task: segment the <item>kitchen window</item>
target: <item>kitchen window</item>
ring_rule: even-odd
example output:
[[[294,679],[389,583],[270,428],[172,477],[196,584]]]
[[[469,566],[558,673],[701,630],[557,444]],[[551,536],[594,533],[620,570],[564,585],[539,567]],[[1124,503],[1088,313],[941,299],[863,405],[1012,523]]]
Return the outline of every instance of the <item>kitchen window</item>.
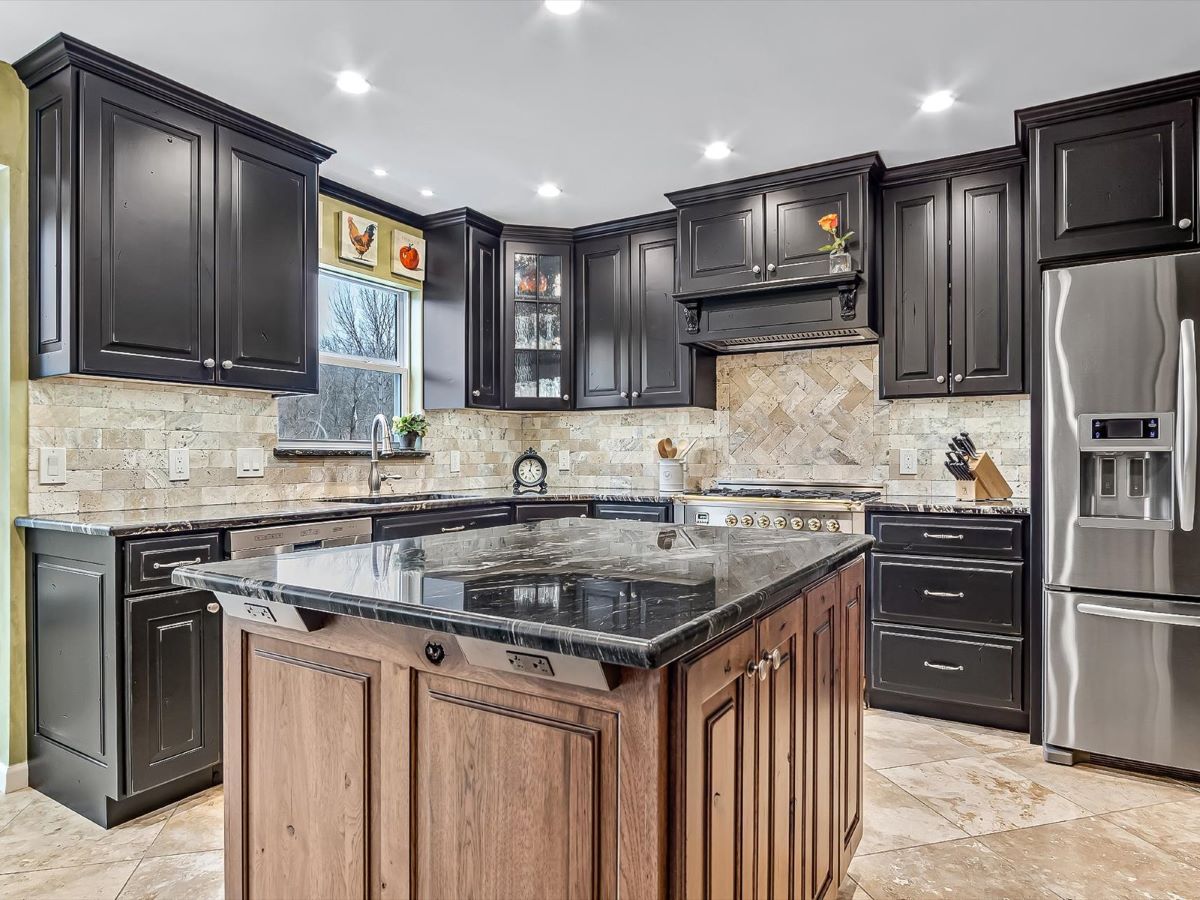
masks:
[[[279,401],[278,437],[281,448],[361,448],[369,445],[371,421],[380,412],[390,419],[407,411],[410,388],[409,352],[410,320],[410,293],[388,283],[322,267],[318,285],[320,342],[319,374],[321,391],[315,395],[282,397]]]

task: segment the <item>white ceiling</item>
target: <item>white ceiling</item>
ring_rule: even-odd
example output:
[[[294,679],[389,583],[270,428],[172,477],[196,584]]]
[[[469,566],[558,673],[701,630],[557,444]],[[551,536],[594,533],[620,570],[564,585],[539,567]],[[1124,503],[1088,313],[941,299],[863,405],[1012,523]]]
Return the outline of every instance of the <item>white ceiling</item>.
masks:
[[[667,208],[663,192],[873,150],[893,165],[1012,143],[1013,109],[1200,68],[1200,2],[1176,2],[770,2],[586,0],[582,13],[566,19],[548,14],[539,0],[381,3],[358,0],[289,2],[0,2],[0,59],[12,61],[61,30],[338,149],[322,173],[420,213],[468,205],[507,222],[574,226]],[[333,74],[348,67],[362,71],[376,88],[364,96],[346,96],[333,87]],[[932,116],[915,110],[924,93],[950,87],[962,98],[949,112]],[[721,163],[702,159],[701,147],[715,138],[729,141],[735,153]],[[564,193],[553,201],[536,197],[535,186],[547,179],[561,184]],[[386,179],[370,174],[375,165],[389,170]],[[434,199],[418,195],[424,185],[436,190]]]

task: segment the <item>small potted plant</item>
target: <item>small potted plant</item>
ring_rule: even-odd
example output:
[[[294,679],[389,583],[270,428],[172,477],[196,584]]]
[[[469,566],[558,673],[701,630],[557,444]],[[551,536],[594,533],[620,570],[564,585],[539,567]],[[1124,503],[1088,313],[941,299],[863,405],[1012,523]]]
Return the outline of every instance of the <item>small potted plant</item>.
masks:
[[[830,242],[817,249],[829,253],[830,269],[830,274],[847,273],[851,271],[852,261],[850,254],[846,251],[846,244],[854,232],[848,232],[838,235],[839,221],[838,213],[830,213],[821,217],[818,222],[819,227],[830,235]]]
[[[428,422],[422,413],[394,416],[392,423],[393,430],[399,449],[406,450],[420,449],[421,439],[426,433],[428,429]]]

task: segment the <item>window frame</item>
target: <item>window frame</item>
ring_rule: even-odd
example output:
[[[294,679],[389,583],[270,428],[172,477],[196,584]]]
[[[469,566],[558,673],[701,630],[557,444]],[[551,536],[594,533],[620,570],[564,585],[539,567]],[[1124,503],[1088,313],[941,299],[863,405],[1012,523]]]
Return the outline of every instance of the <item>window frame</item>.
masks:
[[[391,416],[408,414],[411,409],[412,384],[411,361],[413,357],[414,291],[401,284],[337,266],[321,263],[318,268],[318,278],[327,275],[351,282],[358,282],[396,294],[399,307],[397,311],[397,361],[393,363],[374,358],[358,357],[319,350],[318,365],[332,365],[400,376],[399,412],[392,411]],[[367,450],[370,446],[370,440],[353,440],[287,439],[280,436],[277,423],[276,430],[276,446],[282,450]]]

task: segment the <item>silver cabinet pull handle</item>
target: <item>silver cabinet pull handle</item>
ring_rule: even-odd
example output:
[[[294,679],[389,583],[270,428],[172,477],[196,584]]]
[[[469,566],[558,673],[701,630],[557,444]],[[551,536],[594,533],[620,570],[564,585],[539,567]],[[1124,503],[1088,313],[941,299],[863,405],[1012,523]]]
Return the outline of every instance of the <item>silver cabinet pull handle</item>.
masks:
[[[923,537],[927,539],[946,540],[964,540],[964,534],[941,533],[937,532],[932,533],[928,532],[923,532]]]
[[[955,599],[961,599],[965,597],[964,592],[956,592],[934,591],[924,589],[922,593],[925,596],[929,597]]]
[[[1200,616],[1177,613],[1170,613],[1105,606],[1095,604],[1081,603],[1076,608],[1079,613],[1089,615],[1130,620],[1155,624],[1163,624],[1192,627],[1200,627]]]
[[[152,570],[168,570],[184,566],[197,565],[203,561],[200,557],[189,560],[182,560],[168,563],[156,562],[152,564]]]
[[[925,667],[941,671],[949,671],[954,672],[963,671],[964,667],[962,665],[954,666],[933,662],[926,660],[923,664]]]
[[[1176,421],[1175,466],[1175,478],[1178,485],[1179,515],[1179,528],[1190,533],[1194,526],[1197,464],[1197,437],[1198,433],[1196,367],[1197,363],[1195,329],[1193,319],[1183,319],[1180,323],[1180,336],[1177,380],[1178,412]]]
[[[462,531],[466,529],[466,525],[464,523],[463,525],[451,526],[444,526],[439,530],[443,533]]]
[[[211,369],[215,368],[216,363],[214,358],[205,358],[202,363],[205,369]]]

